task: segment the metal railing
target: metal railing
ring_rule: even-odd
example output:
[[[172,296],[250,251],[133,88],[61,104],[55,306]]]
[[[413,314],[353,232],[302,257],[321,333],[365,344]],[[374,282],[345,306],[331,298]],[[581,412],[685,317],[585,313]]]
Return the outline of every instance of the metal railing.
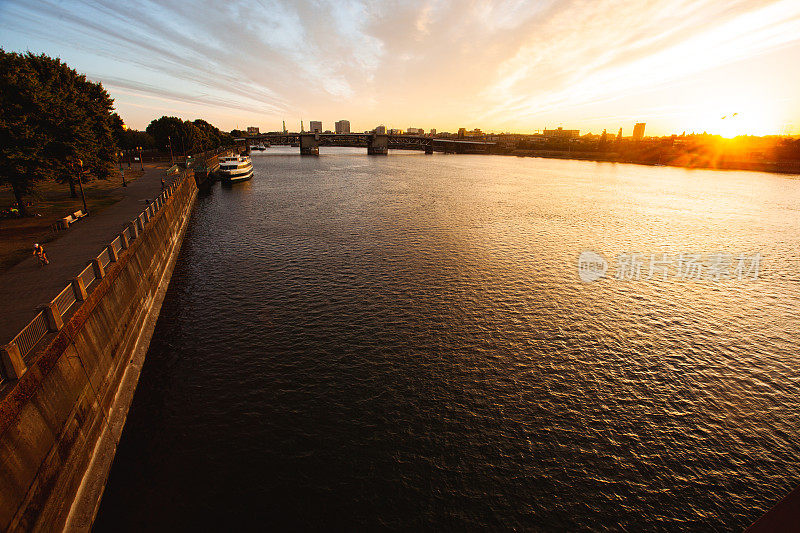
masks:
[[[67,312],[72,305],[76,303],[77,299],[72,285],[70,284],[64,288],[61,292],[53,301],[56,305],[56,307],[62,316]]]
[[[48,331],[48,324],[44,312],[40,311],[29,324],[24,327],[10,342],[16,344],[23,359],[30,353],[33,348],[45,335]]]
[[[104,249],[97,257],[97,258],[101,265],[105,268],[111,261],[110,256],[107,249]]]
[[[113,240],[112,240],[110,244],[113,250],[118,253],[122,250],[122,244],[121,242],[122,240],[120,236],[118,236]]]
[[[90,285],[94,282],[95,278],[94,268],[92,264],[89,264],[78,276],[83,282],[86,289],[88,289]]]
[[[49,311],[46,307],[35,316],[6,346],[0,346],[4,358],[12,357],[16,353],[27,365],[29,357],[38,343],[50,332],[55,332],[52,321],[48,321],[48,312],[58,316],[60,324],[67,312],[83,299],[83,295],[78,293],[79,289],[74,283],[70,283],[50,302]],[[180,186],[187,181],[189,175],[185,173],[180,180],[174,181],[130,223],[135,224],[139,221],[139,231],[145,231],[146,225],[165,205],[167,199],[174,195]],[[90,287],[97,279],[97,273],[92,261],[78,275],[76,279],[80,279],[87,294]],[[129,242],[137,240],[129,225],[124,228],[117,237],[110,242],[110,246],[119,254],[124,253],[122,245],[122,234]],[[107,247],[105,247],[96,258],[103,268],[110,264],[112,258]],[[0,368],[0,384],[5,380],[5,369]]]

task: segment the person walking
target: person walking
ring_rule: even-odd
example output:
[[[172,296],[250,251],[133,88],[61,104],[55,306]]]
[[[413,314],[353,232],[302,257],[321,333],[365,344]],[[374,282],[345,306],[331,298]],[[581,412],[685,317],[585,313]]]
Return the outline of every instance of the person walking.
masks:
[[[165,189],[165,179],[163,176],[161,179],[161,190],[164,191]]]
[[[44,266],[49,264],[49,261],[47,257],[44,249],[42,245],[35,243],[34,248],[33,254],[38,257],[40,267]]]

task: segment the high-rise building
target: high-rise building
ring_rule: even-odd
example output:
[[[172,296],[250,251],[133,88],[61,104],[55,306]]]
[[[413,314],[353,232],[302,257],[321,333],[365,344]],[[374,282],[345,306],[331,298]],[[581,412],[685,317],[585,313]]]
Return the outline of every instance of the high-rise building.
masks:
[[[335,122],[335,131],[337,134],[346,133],[350,133],[350,122],[347,120],[340,120]]]
[[[260,131],[259,127],[257,127],[249,126],[251,127],[247,127],[247,134],[250,135],[258,135]]]
[[[379,125],[374,129],[374,133],[379,134],[386,134],[386,127],[383,125]]]
[[[407,134],[416,135],[422,135],[425,131],[421,128],[408,127],[406,131]]]
[[[466,135],[466,128],[459,128],[458,131],[458,137],[465,137]]]
[[[309,124],[309,132],[314,133],[322,133],[323,130],[321,121],[310,121]]]
[[[435,128],[433,128],[430,130],[430,134],[431,136],[436,135],[437,131]]]
[[[639,141],[643,139],[645,130],[646,123],[636,123],[633,130],[633,140]]]

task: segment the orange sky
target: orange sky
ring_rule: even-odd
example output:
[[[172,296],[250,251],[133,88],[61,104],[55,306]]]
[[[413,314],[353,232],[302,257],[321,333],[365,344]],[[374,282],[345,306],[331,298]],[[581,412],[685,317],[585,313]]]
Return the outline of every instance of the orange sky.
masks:
[[[635,122],[647,122],[647,134],[656,135],[692,131],[724,134],[800,134],[800,3],[796,0],[764,1],[599,0],[593,1],[482,1],[460,0],[377,2],[362,0],[224,2],[214,5],[173,0],[135,4],[63,2],[54,3],[7,0],[0,4],[0,43],[5,50],[27,50],[55,55],[106,86],[130,126],[143,129],[152,119],[165,114],[206,119],[225,129],[255,125],[265,130],[279,129],[284,119],[290,129],[298,129],[300,120],[322,120],[326,130],[339,118],[349,119],[355,132],[382,124],[397,128],[419,127],[454,132],[460,127],[526,132],[559,126],[597,132],[622,128],[629,135]]]

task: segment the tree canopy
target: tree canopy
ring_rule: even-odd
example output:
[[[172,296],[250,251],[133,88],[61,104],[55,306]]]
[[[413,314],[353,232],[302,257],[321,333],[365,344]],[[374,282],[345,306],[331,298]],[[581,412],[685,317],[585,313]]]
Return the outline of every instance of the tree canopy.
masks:
[[[76,176],[78,160],[82,162],[83,170],[98,178],[106,178],[112,170],[116,151],[114,127],[113,101],[100,83],[91,82],[61,61],[42,54],[7,52],[0,48],[0,183],[10,183],[23,213],[22,196],[31,192],[35,181],[52,178],[64,182]]]
[[[178,154],[187,154],[202,151],[233,144],[233,140],[230,136],[204,120],[198,119],[194,121],[184,121],[177,117],[162,116],[161,118],[152,121],[146,129],[146,133],[152,136],[157,147],[162,150],[169,149],[170,142],[174,152]]]

